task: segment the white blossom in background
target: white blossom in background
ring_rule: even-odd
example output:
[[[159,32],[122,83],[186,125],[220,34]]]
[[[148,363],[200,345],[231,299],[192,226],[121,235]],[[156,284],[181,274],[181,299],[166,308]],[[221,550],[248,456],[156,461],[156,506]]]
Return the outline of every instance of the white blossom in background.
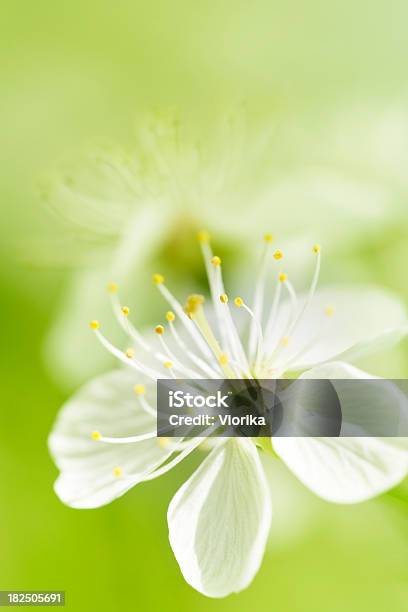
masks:
[[[245,251],[247,233],[272,224],[281,235],[290,232],[294,242],[310,238],[308,227],[325,236],[331,253],[349,247],[357,237],[360,245],[362,230],[367,240],[405,210],[401,180],[394,174],[380,172],[381,152],[390,150],[398,125],[405,125],[402,112],[396,122],[379,122],[375,115],[363,123],[358,113],[344,113],[348,122],[328,113],[325,119],[309,117],[255,117],[244,111],[238,111],[215,121],[186,117],[179,121],[174,113],[150,116],[139,123],[134,144],[130,150],[111,149],[92,154],[63,170],[63,175],[46,187],[47,200],[62,224],[62,231],[48,231],[30,258],[46,259],[51,236],[53,241],[50,258],[54,267],[58,262],[78,266],[67,287],[47,340],[45,353],[50,370],[61,384],[75,384],[104,369],[109,363],[108,355],[94,352],[90,339],[81,335],[80,330],[98,306],[102,314],[107,315],[96,298],[108,274],[123,286],[124,299],[129,299],[152,261],[187,232],[204,225],[217,231],[221,243],[230,238]],[[397,147],[391,147],[396,157],[392,167],[402,167],[405,130],[401,129]],[[79,343],[93,358],[80,366],[76,357]],[[138,320],[143,320],[150,307],[139,298]],[[108,322],[104,325],[113,339],[118,340],[114,327]],[[360,124],[359,131],[348,129],[352,118]],[[354,153],[367,142],[371,143],[358,156]]]
[[[50,437],[50,450],[61,472],[54,488],[62,501],[75,508],[93,508],[109,503],[137,484],[164,475],[199,447],[207,453],[200,466],[176,493],[169,506],[168,521],[170,543],[186,581],[203,594],[212,597],[222,597],[248,587],[261,563],[272,517],[271,497],[259,455],[264,451],[272,461],[279,457],[300,481],[320,497],[333,503],[350,504],[367,500],[395,486],[408,474],[408,446],[405,438],[277,438],[269,439],[229,438],[207,439],[199,438],[156,438],[156,379],[161,378],[306,378],[355,379],[370,378],[369,374],[356,367],[356,362],[367,353],[381,351],[406,336],[408,328],[405,308],[393,295],[376,287],[338,287],[318,288],[322,249],[316,244],[309,251],[315,262],[309,289],[304,295],[297,293],[282,265],[285,261],[284,251],[272,248],[272,236],[266,234],[260,263],[254,274],[255,287],[251,296],[229,296],[223,281],[221,259],[212,252],[208,233],[200,231],[199,238],[208,275],[212,305],[208,308],[203,295],[191,294],[183,307],[171,292],[161,274],[154,274],[153,281],[167,304],[166,325],[158,324],[151,339],[140,333],[131,322],[132,309],[121,302],[116,283],[109,286],[115,317],[128,337],[129,346],[124,350],[110,342],[97,319],[90,324],[99,342],[124,365],[93,380],[78,391],[63,407]],[[347,408],[352,410],[368,398],[355,396]],[[246,322],[249,330],[248,336],[241,332]],[[396,401],[390,392],[389,401]]]

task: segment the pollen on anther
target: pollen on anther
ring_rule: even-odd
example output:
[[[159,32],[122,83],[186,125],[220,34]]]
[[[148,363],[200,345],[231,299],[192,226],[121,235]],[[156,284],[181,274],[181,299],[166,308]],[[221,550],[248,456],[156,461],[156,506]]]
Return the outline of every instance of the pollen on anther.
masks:
[[[163,283],[165,279],[164,280],[164,276],[158,273],[155,273],[152,278],[154,284],[159,285]]]
[[[276,250],[273,254],[274,259],[277,260],[281,260],[283,257],[283,252],[280,250]]]
[[[288,277],[286,273],[280,273],[278,279],[279,277],[279,281],[283,283],[284,282],[286,281]]]
[[[133,359],[134,355],[134,349],[130,348],[128,348],[125,353],[126,357],[130,359]]]
[[[95,441],[97,441],[101,439],[101,433],[98,431],[93,431],[91,434],[91,439]]]
[[[285,347],[289,345],[290,339],[288,336],[283,336],[280,341],[281,345]]]
[[[203,244],[207,244],[210,240],[210,235],[206,230],[202,230],[197,233],[197,241]]]
[[[166,317],[167,321],[171,322],[175,320],[175,315],[172,311],[168,311],[166,314]]]
[[[224,304],[228,303],[228,298],[227,294],[221,294],[219,300],[220,298],[220,301]]]
[[[95,330],[99,329],[100,325],[99,321],[95,320],[92,320],[89,324],[89,325],[91,329]]]
[[[326,316],[331,317],[333,316],[335,312],[335,308],[331,305],[329,305],[325,308],[325,312],[324,310]]]
[[[221,353],[218,358],[218,360],[221,365],[227,365],[229,360],[228,357],[225,353]]]
[[[107,286],[107,291],[112,294],[117,293],[118,289],[119,289],[118,284],[114,282],[110,282]]]
[[[173,363],[171,361],[167,361],[163,363],[164,367],[168,369],[171,369],[173,367]]]
[[[123,306],[121,310],[124,315],[127,316],[129,315],[130,311],[130,310],[127,306]]]
[[[312,249],[315,254],[316,254],[320,253],[321,249],[321,248],[320,244],[315,244]]]
[[[156,334],[161,335],[163,335],[165,330],[165,328],[161,325],[157,325],[155,328],[155,330]]]
[[[212,265],[214,265],[216,267],[220,266],[222,262],[221,263],[221,258],[218,256],[213,256],[211,260]]]
[[[204,296],[197,294],[193,294],[188,296],[186,304],[184,308],[185,313],[191,318],[196,314],[204,302]]]
[[[145,394],[146,390],[144,385],[142,384],[136,384],[133,388],[136,395],[140,396]]]
[[[117,477],[115,478],[119,478],[121,477],[123,473],[121,468],[120,467],[116,467],[111,471],[113,472],[113,476]]]
[[[268,243],[272,242],[273,240],[273,235],[269,233],[266,233],[264,236],[264,241]]]
[[[235,306],[239,308],[243,306],[244,302],[242,298],[238,296],[238,297],[235,298],[234,301]]]

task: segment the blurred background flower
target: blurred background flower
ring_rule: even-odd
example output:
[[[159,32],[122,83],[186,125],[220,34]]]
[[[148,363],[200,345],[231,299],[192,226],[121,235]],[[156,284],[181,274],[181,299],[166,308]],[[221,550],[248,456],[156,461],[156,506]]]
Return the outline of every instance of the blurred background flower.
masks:
[[[76,168],[60,170],[50,182],[43,185],[43,198],[56,216],[53,234],[48,226],[43,234],[35,237],[32,252],[25,249],[31,260],[72,265],[79,271],[71,279],[46,346],[48,363],[58,382],[76,384],[110,365],[108,358],[96,350],[89,336],[83,333],[84,325],[94,316],[107,315],[109,306],[102,292],[111,277],[121,284],[127,302],[140,293],[136,279],[147,279],[154,265],[166,270],[170,262],[184,271],[182,279],[192,275],[202,281],[191,238],[200,226],[215,230],[219,244],[235,252],[248,250],[262,228],[273,227],[296,261],[304,259],[301,250],[306,239],[323,238],[330,252],[363,248],[404,216],[405,175],[391,164],[382,149],[400,150],[399,163],[403,166],[403,134],[405,126],[398,113],[379,114],[357,129],[353,122],[360,117],[358,109],[345,118],[333,113],[322,128],[323,120],[313,123],[323,132],[319,139],[291,125],[276,127],[273,116],[253,117],[245,110],[239,109],[213,121],[205,134],[197,128],[200,119],[185,121],[172,112],[166,115],[152,114],[141,120],[132,150],[99,151],[76,162]],[[138,299],[139,322],[151,322],[159,315],[153,307],[154,296],[144,291]],[[85,365],[77,360],[80,341],[82,350],[93,356]],[[110,333],[118,338],[117,330],[111,325]],[[342,261],[343,273],[348,272],[347,263]],[[364,146],[369,150],[357,153]]]
[[[276,519],[265,564],[251,587],[241,595],[210,603],[187,587],[178,575],[166,539],[164,515],[173,490],[192,471],[194,460],[163,480],[89,516],[61,506],[51,489],[56,473],[46,452],[45,438],[60,404],[91,362],[100,371],[108,367],[98,346],[90,348],[81,317],[103,316],[105,283],[120,268],[123,275],[116,278],[134,296],[135,269],[166,272],[166,261],[186,273],[186,285],[201,284],[194,230],[205,225],[219,236],[217,249],[225,260],[234,263],[238,251],[248,251],[265,231],[271,231],[300,267],[306,242],[320,240],[327,251],[322,281],[382,284],[408,299],[406,175],[408,127],[406,68],[408,6],[400,0],[369,5],[347,1],[297,3],[209,1],[199,3],[123,0],[116,4],[86,0],[60,4],[45,0],[32,3],[6,0],[2,9],[0,45],[2,163],[0,167],[3,373],[4,378],[0,436],[2,502],[0,508],[2,555],[0,562],[1,588],[65,588],[74,610],[131,608],[197,610],[213,605],[227,611],[274,605],[283,610],[331,610],[405,610],[407,485],[357,508],[332,507],[316,500],[296,482],[284,486],[275,501]],[[203,141],[212,169],[226,153],[235,158],[227,199],[193,204],[139,205],[131,199],[108,206],[108,189],[123,189],[99,176],[94,151],[141,158],[140,128],[150,108],[176,108],[188,142]],[[69,177],[104,200],[84,226],[82,201],[73,195],[68,200],[46,185],[50,203],[61,209],[50,215],[42,199],[35,196],[39,179],[54,167],[61,183]],[[262,149],[260,167],[246,163],[248,151],[229,146],[237,141],[220,130],[223,119],[244,100],[249,118],[240,141]],[[406,345],[365,365],[391,377],[407,377],[408,349]],[[149,324],[162,310],[147,292],[137,322]],[[308,520],[286,521],[292,506],[302,507]],[[140,229],[138,242],[132,240],[133,223]],[[280,480],[278,467],[269,476]],[[91,151],[87,160],[77,151]],[[81,559],[85,571],[72,559]]]

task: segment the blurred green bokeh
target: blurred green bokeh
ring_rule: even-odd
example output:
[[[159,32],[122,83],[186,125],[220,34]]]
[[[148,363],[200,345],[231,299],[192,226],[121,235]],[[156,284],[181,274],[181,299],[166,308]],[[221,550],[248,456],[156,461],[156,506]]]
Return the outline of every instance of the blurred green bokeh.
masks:
[[[277,465],[269,467],[276,516],[268,550],[258,576],[247,591],[220,601],[206,599],[191,589],[182,578],[167,540],[166,510],[173,493],[193,467],[192,459],[164,478],[142,485],[111,505],[96,511],[76,511],[63,506],[51,489],[57,472],[47,452],[47,436],[66,392],[56,386],[43,363],[44,339],[61,305],[72,269],[34,264],[36,239],[53,233],[54,223],[35,196],[37,180],[58,160],[101,141],[132,145],[134,120],[149,107],[175,107],[200,116],[204,131],[215,115],[242,100],[276,123],[278,141],[283,131],[287,145],[281,151],[283,162],[296,151],[301,164],[325,162],[348,178],[358,169],[366,182],[377,186],[379,170],[384,171],[381,193],[386,192],[389,215],[372,224],[354,216],[338,227],[339,239],[323,272],[323,282],[332,279],[351,283],[370,282],[387,286],[408,300],[407,193],[404,142],[408,113],[378,145],[384,156],[375,158],[374,149],[364,139],[367,116],[375,129],[385,109],[405,109],[408,5],[404,1],[364,3],[313,0],[306,3],[263,1],[158,2],[75,0],[68,2],[4,0],[0,28],[0,120],[2,160],[0,168],[1,261],[2,407],[0,419],[0,589],[58,589],[67,591],[67,608],[77,612],[125,610],[248,610],[254,608],[306,612],[404,611],[407,599],[407,525],[408,493],[406,484],[372,502],[353,507],[335,507],[314,498]],[[388,377],[408,377],[408,343],[367,365]],[[347,110],[340,125],[351,123],[342,144],[327,126],[343,107]],[[186,267],[184,251],[176,261],[179,270]],[[232,260],[235,252],[229,243],[223,247]],[[355,224],[353,242],[349,242],[350,227]],[[186,246],[188,260],[197,256]],[[271,208],[272,230],[275,211]]]

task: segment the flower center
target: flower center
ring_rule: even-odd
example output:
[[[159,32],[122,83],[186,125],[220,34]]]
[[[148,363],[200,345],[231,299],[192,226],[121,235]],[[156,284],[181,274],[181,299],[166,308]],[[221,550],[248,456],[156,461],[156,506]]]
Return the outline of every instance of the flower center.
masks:
[[[101,332],[99,322],[95,320],[91,322],[90,326],[103,346],[121,361],[132,367],[142,376],[152,380],[160,378],[275,378],[283,376],[300,356],[312,347],[316,339],[302,346],[295,346],[294,340],[297,330],[313,300],[319,279],[321,260],[321,247],[317,243],[311,248],[315,258],[315,266],[309,290],[303,299],[299,300],[295,290],[286,273],[279,268],[285,254],[279,249],[272,251],[272,234],[265,234],[261,258],[257,273],[251,307],[240,295],[231,302],[224,286],[221,258],[212,251],[209,233],[201,231],[198,236],[207,274],[212,303],[211,312],[206,313],[205,297],[196,293],[188,296],[184,308],[166,286],[164,275],[157,273],[153,275],[153,282],[170,307],[165,316],[167,325],[159,324],[154,329],[158,344],[148,340],[130,322],[130,308],[121,304],[116,283],[110,283],[108,287],[114,313],[120,325],[134,346],[128,348],[123,352],[112,344]],[[241,333],[232,313],[231,305],[247,314],[247,334]],[[275,287],[271,303],[267,304],[265,297],[271,264],[279,267],[273,274]],[[334,315],[334,307],[328,304],[324,311],[327,319]],[[287,297],[283,303],[281,294],[285,292]]]

